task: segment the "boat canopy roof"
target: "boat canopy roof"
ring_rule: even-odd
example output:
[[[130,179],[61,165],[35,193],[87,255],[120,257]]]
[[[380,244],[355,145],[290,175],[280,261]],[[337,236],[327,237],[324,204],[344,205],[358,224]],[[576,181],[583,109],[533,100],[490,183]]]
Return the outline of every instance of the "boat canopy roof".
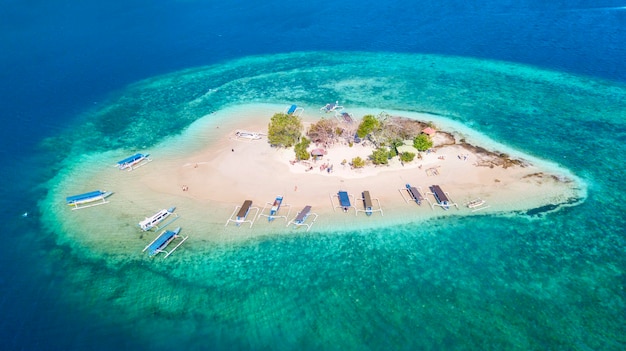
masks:
[[[149,247],[149,251],[150,255],[152,255],[156,254],[158,250],[162,248],[165,245],[176,235],[177,235],[181,228],[177,228],[173,231],[166,231],[159,236]]]
[[[302,222],[309,213],[311,209],[311,207],[309,204],[302,209],[295,219],[296,222]]]
[[[345,191],[339,191],[338,194],[341,206],[346,207],[350,207],[351,205],[349,197],[347,192]]]
[[[431,188],[436,198],[439,202],[448,202],[449,200],[439,185],[432,185]]]
[[[252,204],[252,201],[250,200],[245,200],[236,216],[239,218],[242,218],[246,216]]]
[[[146,157],[147,156],[141,153],[137,153],[122,160],[117,162],[118,165],[121,165],[135,161],[142,158]]]
[[[372,206],[372,202],[371,197],[369,191],[363,191],[362,195],[364,200],[364,206],[367,208],[371,208]]]
[[[69,203],[82,200],[100,196],[101,196],[106,193],[100,190],[90,192],[66,197],[66,201]]]

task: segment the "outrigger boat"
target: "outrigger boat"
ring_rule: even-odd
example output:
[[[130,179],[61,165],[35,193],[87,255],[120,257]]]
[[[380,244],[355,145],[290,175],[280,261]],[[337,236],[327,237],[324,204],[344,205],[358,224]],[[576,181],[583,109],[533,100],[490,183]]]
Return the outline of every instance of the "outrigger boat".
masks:
[[[450,202],[448,198],[441,188],[437,185],[431,185],[430,188],[439,206],[443,208],[444,210],[448,210],[450,207]]]
[[[285,109],[285,113],[288,115],[292,115],[299,116],[303,113],[304,110],[305,109],[294,104],[293,104]]]
[[[373,208],[372,201],[369,191],[363,191],[362,194],[363,203],[365,210],[366,215],[370,217],[373,212]]]
[[[246,218],[248,214],[252,204],[252,200],[245,200],[240,209],[237,215],[236,220],[236,225],[238,226],[242,223],[243,223]]]
[[[260,133],[256,132],[244,131],[238,131],[235,133],[236,137],[241,138],[253,140],[258,140],[262,138]]]
[[[179,227],[172,231],[167,230],[162,232],[159,236],[144,248],[142,252],[148,251],[150,257],[157,255],[158,253],[165,252],[166,254],[165,259],[178,248],[184,241],[188,239],[188,236],[186,237],[179,236],[181,228]],[[165,248],[174,240],[179,237],[183,240],[177,244],[173,249],[169,251],[165,251]]]
[[[367,216],[371,216],[375,212],[380,212],[383,216],[383,210],[380,204],[380,200],[377,198],[372,198],[369,191],[363,191],[361,194],[361,199],[360,199],[363,203],[363,209],[359,209],[355,207],[355,213],[357,216],[359,211],[364,212]],[[378,206],[374,206],[374,202],[375,200]]]
[[[411,197],[418,205],[421,205],[421,203],[424,198],[423,196],[416,187],[412,186],[411,185],[407,183],[405,186]]]
[[[486,204],[486,201],[480,198],[476,198],[466,203],[466,206],[474,212],[485,209],[490,207],[490,206]]]
[[[100,190],[90,192],[66,197],[66,201],[67,205],[75,207],[72,209],[74,210],[94,206],[103,204],[109,202],[105,199],[114,193]]]
[[[291,211],[291,204],[284,204],[284,199],[282,195],[277,195],[273,202],[266,202],[258,215],[258,219],[259,217],[264,216],[268,218],[268,222],[272,222],[274,220],[278,218],[282,218],[286,220],[289,215]],[[265,211],[267,207],[270,210]]]
[[[277,196],[270,210],[270,214],[268,217],[268,221],[272,221],[273,220],[275,215],[277,214],[279,210],[283,200],[283,196],[279,196],[281,195]]]
[[[467,203],[467,207],[470,208],[474,208],[482,206],[486,202],[482,199],[478,198],[473,200],[472,200]]]
[[[151,161],[148,154],[137,153],[122,160],[117,162],[116,166],[121,170],[127,169],[132,170],[141,166]]]
[[[339,105],[337,100],[335,103],[329,103],[324,106],[320,108],[320,110],[326,113],[343,110],[344,107]]]
[[[296,216],[296,217],[287,223],[287,227],[289,227],[293,223],[296,227],[305,226],[307,227],[307,231],[309,231],[311,227],[314,223],[318,217],[318,215],[314,213],[311,213],[311,208],[313,208],[309,205],[306,205]],[[308,223],[305,223],[310,216],[314,216],[314,218],[311,223],[307,224]]]
[[[153,228],[159,229],[158,223],[159,224],[168,217],[175,211],[176,207],[172,207],[168,209],[163,209],[158,212],[151,217],[147,217],[142,221],[138,223],[139,227],[144,231],[147,231]],[[177,219],[177,218],[170,221],[161,227],[163,227]]]
[[[233,212],[230,217],[226,222],[225,226],[227,226],[231,221],[235,223],[237,227],[244,223],[250,223],[250,228],[253,225],[255,218],[258,213],[259,209],[258,207],[252,207],[252,200],[245,200],[241,206],[236,206]],[[251,220],[247,219],[248,216],[251,210],[256,211]]]
[[[337,193],[338,199],[339,197],[340,206],[344,212],[348,212],[349,208],[352,207],[351,204],[349,196],[347,192],[348,191],[340,191]]]

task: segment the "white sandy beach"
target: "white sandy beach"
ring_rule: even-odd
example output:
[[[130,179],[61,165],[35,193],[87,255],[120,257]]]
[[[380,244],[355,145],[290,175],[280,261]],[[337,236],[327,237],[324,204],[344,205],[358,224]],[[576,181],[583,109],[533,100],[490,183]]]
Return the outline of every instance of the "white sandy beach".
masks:
[[[438,216],[506,213],[562,203],[581,196],[581,185],[564,170],[560,174],[558,168],[538,166],[524,157],[524,166],[494,167],[476,166],[485,156],[471,152],[460,145],[446,146],[404,165],[395,159],[386,166],[369,165],[359,170],[340,163],[358,156],[366,160],[373,148],[361,144],[332,146],[321,160],[291,164],[295,157],[293,149],[278,149],[270,146],[265,137],[259,140],[237,139],[234,131],[243,130],[266,132],[270,117],[285,107],[273,105],[255,105],[232,108],[194,124],[186,134],[171,139],[150,152],[154,161],[131,172],[95,165],[91,172],[69,172],[58,186],[55,201],[61,203],[66,195],[104,188],[115,192],[107,205],[76,211],[63,208],[57,213],[65,223],[68,237],[87,245],[113,236],[118,244],[112,251],[122,253],[147,241],[135,224],[160,209],[176,205],[180,218],[173,226],[180,226],[197,241],[239,240],[259,235],[303,233],[307,228],[292,229],[285,226],[286,220],[279,218],[271,223],[258,215],[266,205],[265,214],[276,195],[284,195],[282,214],[291,219],[307,204],[319,216],[310,232],[375,227],[414,222]],[[407,182],[428,194],[430,185],[439,185],[458,206],[446,211],[439,207],[430,207],[428,200],[420,206],[408,200],[405,186]],[[381,205],[384,212],[368,216],[351,208],[346,214],[338,207],[336,195],[339,190],[346,190],[353,200],[353,207],[362,210],[361,193],[366,189]],[[224,226],[235,210],[245,200],[253,200],[249,218],[254,224],[245,223],[239,227],[232,224]],[[465,204],[474,198],[483,198],[489,207],[474,213]],[[324,115],[314,111],[304,115],[305,126]],[[94,156],[113,165],[118,157],[107,154]],[[432,195],[425,194],[431,204],[436,202]],[[332,172],[322,169],[321,165],[332,166]],[[111,234],[110,228],[116,225],[120,228]],[[107,225],[96,224],[106,218]],[[360,120],[362,113],[354,116]],[[446,124],[435,121],[437,126]],[[435,147],[439,138],[435,135]]]

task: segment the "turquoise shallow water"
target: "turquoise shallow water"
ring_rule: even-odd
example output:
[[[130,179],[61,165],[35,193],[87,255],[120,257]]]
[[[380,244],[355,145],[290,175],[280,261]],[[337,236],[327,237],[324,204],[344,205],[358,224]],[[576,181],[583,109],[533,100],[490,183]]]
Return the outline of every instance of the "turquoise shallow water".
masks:
[[[177,133],[202,116],[230,105],[254,102],[319,105],[338,99],[344,105],[436,113],[463,123],[519,150],[564,165],[589,185],[589,197],[583,204],[551,213],[497,217],[448,218],[372,231],[339,230],[329,234],[311,232],[300,236],[269,236],[243,242],[216,244],[200,258],[177,253],[166,261],[142,261],[104,257],[65,243],[57,246],[60,224],[45,216],[46,237],[24,237],[39,243],[45,263],[40,273],[55,284],[57,309],[71,309],[76,319],[90,321],[103,337],[126,335],[124,347],[147,346],[153,349],[434,349],[451,348],[488,349],[620,349],[626,344],[624,318],[626,314],[623,200],[625,168],[620,156],[626,153],[626,86],[514,64],[442,56],[323,52],[251,57],[218,65],[187,70],[139,82],[113,95],[108,103],[85,113],[73,126],[44,142],[41,148],[52,162],[48,173],[80,160],[84,154],[118,148],[143,149]],[[40,210],[57,205],[41,201]]]

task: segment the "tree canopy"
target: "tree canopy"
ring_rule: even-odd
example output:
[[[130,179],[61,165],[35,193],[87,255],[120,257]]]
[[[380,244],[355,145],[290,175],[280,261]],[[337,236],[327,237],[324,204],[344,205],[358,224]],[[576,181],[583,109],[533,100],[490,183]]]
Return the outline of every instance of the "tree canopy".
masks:
[[[271,145],[287,147],[290,147],[296,144],[299,140],[301,136],[302,122],[300,118],[294,115],[290,115],[283,113],[275,113],[272,117],[268,127],[268,140]]]
[[[372,132],[379,129],[381,125],[380,121],[373,115],[365,115],[362,120],[358,127],[357,131],[357,135],[359,138],[363,138]]]
[[[425,151],[432,147],[433,143],[428,136],[424,134],[419,134],[421,135],[416,136],[413,141],[413,146],[419,151]]]

